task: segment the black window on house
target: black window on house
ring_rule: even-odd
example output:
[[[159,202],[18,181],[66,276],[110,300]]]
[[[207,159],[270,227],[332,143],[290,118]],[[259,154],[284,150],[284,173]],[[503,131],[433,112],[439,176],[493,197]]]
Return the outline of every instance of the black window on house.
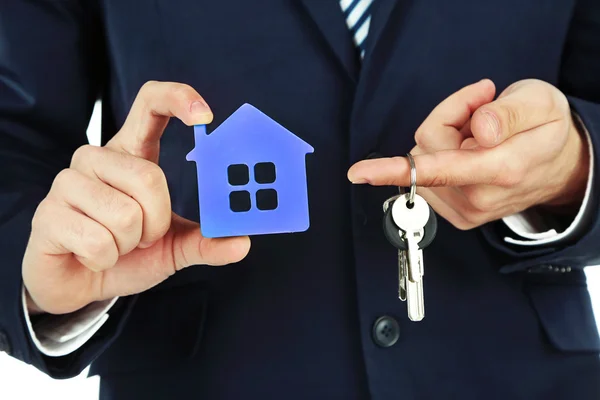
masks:
[[[235,186],[245,185],[249,183],[249,170],[247,165],[243,164],[233,164],[228,167],[228,177],[230,185]]]
[[[261,163],[257,163],[254,167],[254,174],[256,182],[262,184],[274,183],[276,178],[275,171],[275,165],[270,162],[263,162]]]
[[[276,189],[268,184],[274,184],[276,180],[276,170],[275,165],[271,162],[261,162],[253,165],[253,181],[260,186],[256,191],[252,197],[251,193],[252,189],[248,188],[250,181],[250,170],[247,164],[233,164],[228,167],[227,171],[229,184],[233,187],[229,197],[230,209],[235,212],[247,212],[251,210],[253,206],[262,211],[275,210],[278,206],[278,197]]]

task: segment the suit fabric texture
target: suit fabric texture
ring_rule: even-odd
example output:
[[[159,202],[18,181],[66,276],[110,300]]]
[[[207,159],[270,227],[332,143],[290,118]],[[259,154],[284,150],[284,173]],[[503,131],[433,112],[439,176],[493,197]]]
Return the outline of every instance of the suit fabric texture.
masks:
[[[600,343],[582,268],[600,263],[599,177],[597,162],[592,197],[593,216],[578,237],[545,246],[517,247],[503,241],[511,233],[501,221],[463,232],[440,218],[436,240],[425,252],[425,320],[416,324],[407,319],[405,304],[397,299],[397,254],[382,234],[382,202],[397,192],[393,187],[352,186],[345,176],[350,165],[373,154],[388,156],[407,154],[414,145],[414,131],[438,103],[463,86],[487,77],[494,81],[499,92],[515,81],[535,77],[560,87],[592,137],[596,160],[600,146],[600,3],[595,0],[506,0],[500,1],[376,0],[364,60],[360,59],[337,0],[186,1],[182,0],[25,1],[7,0],[0,7],[0,235],[0,348],[55,378],[73,377],[91,363],[91,374],[100,375],[102,399],[238,398],[333,399],[600,399]],[[47,357],[38,351],[28,334],[21,308],[21,263],[35,210],[60,170],[67,167],[74,150],[87,142],[86,129],[96,98],[102,98],[103,144],[120,128],[140,87],[149,80],[189,83],[208,101],[215,115],[210,132],[243,103],[252,103],[316,149],[306,160],[311,228],[302,234],[254,236],[248,258],[228,267],[192,266],[145,293],[119,300],[101,330],[79,350],[65,357]],[[195,166],[184,158],[194,146],[192,129],[173,119],[162,138],[160,164],[167,177],[174,211],[193,220],[199,220]],[[395,322],[396,344],[382,348],[373,339],[373,325],[382,315]]]

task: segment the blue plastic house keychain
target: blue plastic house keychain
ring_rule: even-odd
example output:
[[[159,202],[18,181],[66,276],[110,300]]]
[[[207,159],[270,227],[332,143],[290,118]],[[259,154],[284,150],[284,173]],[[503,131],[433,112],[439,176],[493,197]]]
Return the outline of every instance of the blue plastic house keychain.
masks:
[[[204,237],[221,237],[300,232],[307,230],[310,224],[309,215],[306,170],[306,154],[314,152],[314,148],[251,105],[245,103],[211,133],[207,134],[205,125],[194,125],[195,147],[185,158],[196,163],[199,200],[200,229]]]

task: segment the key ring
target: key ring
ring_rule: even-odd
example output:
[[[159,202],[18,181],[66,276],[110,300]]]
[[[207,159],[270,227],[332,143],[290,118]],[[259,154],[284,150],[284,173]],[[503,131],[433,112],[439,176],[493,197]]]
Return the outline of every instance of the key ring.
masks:
[[[409,153],[408,152],[407,156],[410,166],[410,181],[411,179],[410,185],[409,204],[414,204],[414,200],[416,192],[416,168],[414,160],[411,154]]]

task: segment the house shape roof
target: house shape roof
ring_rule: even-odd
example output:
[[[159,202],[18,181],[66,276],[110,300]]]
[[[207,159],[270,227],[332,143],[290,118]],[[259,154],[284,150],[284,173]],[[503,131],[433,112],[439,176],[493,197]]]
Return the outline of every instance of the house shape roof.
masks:
[[[197,157],[202,150],[200,146],[208,146],[216,150],[223,145],[240,147],[237,143],[247,143],[257,141],[263,141],[259,144],[269,149],[292,151],[305,154],[314,152],[313,147],[255,107],[247,103],[241,106],[220,125],[209,134],[207,134],[205,125],[194,125],[195,140],[196,146],[185,158],[189,161],[198,161]],[[245,151],[241,147],[239,151]]]

